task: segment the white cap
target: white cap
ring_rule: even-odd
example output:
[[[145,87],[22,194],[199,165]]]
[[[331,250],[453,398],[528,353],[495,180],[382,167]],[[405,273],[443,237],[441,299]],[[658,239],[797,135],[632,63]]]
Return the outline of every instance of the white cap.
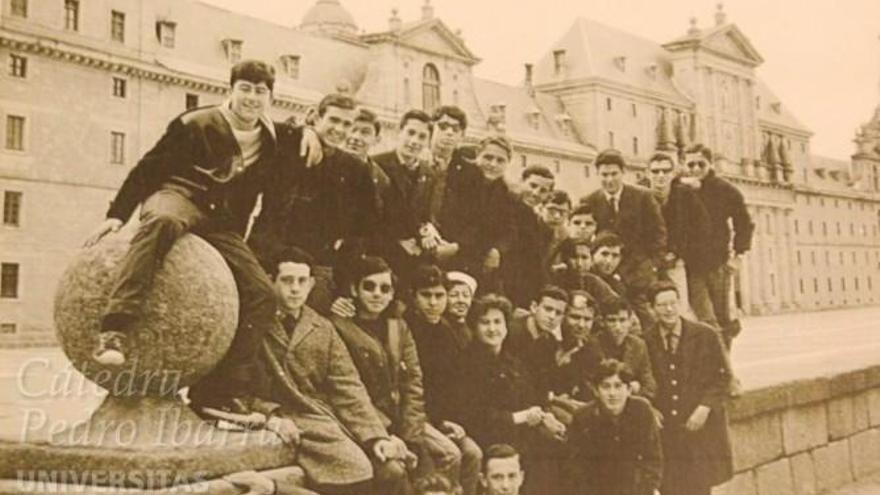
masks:
[[[476,294],[477,286],[477,282],[474,277],[464,272],[458,271],[451,271],[446,274],[448,280],[452,282],[466,285],[471,291],[472,295]]]

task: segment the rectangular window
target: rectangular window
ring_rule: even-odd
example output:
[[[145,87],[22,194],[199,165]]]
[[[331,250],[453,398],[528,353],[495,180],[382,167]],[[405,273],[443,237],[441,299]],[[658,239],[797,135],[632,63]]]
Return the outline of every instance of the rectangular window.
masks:
[[[17,328],[16,324],[12,323],[0,323],[0,334],[8,335],[17,333]]]
[[[300,56],[296,55],[289,55],[283,55],[281,58],[283,68],[287,76],[292,79],[298,79],[300,72]]]
[[[176,25],[174,22],[166,21],[158,21],[156,27],[157,38],[161,46],[167,48],[174,48],[176,41]]]
[[[73,31],[78,31],[79,25],[79,0],[65,0],[65,29]]]
[[[28,0],[11,0],[11,14],[15,16],[26,18],[28,14]]]
[[[813,279],[813,283],[814,293],[818,293],[819,291],[819,286],[818,279],[814,277]]]
[[[125,133],[119,132],[111,132],[111,164],[125,164]]]
[[[527,166],[527,156],[525,155],[521,155],[521,166],[524,170]]]
[[[633,154],[638,156],[639,152],[639,142],[638,137],[633,137]]]
[[[832,279],[829,276],[827,279],[827,288],[829,293],[832,293],[833,291]]]
[[[794,228],[795,234],[799,234],[799,222],[796,218],[794,221]]]
[[[772,219],[771,217],[769,214],[765,215],[766,229],[767,234],[773,234],[773,230]]]
[[[840,222],[836,222],[836,232],[838,236],[840,236],[842,232],[841,230],[841,226]]]
[[[855,276],[854,281],[854,287],[857,292],[860,288],[859,278]]]
[[[815,251],[811,251],[811,263],[814,267],[816,264],[816,262]]]
[[[827,223],[823,221],[822,224],[822,235],[826,237],[827,237],[828,233],[827,228]]]
[[[775,276],[774,274],[770,274],[770,282],[771,296],[775,297],[776,293],[776,285]]]
[[[555,173],[558,174],[561,172],[561,164],[560,160],[554,160],[554,163]]]
[[[797,257],[797,264],[800,265],[802,264],[802,258],[801,251],[797,251],[796,255]]]
[[[614,146],[614,133],[613,131],[609,131],[608,135],[609,147],[613,148]]]
[[[607,97],[606,100],[606,109],[607,111],[611,111],[612,109],[612,99],[609,97]]]
[[[23,78],[27,77],[27,58],[20,55],[10,54],[9,67],[9,73],[12,77]]]
[[[632,105],[632,115],[633,117],[637,117],[637,106],[634,102]]]
[[[187,93],[185,99],[185,106],[187,110],[199,107],[199,95],[190,93]]]
[[[20,222],[22,199],[22,192],[16,191],[5,191],[3,201],[3,225],[16,227],[20,226]]]
[[[846,283],[846,279],[843,277],[841,277],[841,290],[845,292],[847,290]]]
[[[114,97],[126,98],[127,92],[127,81],[122,78],[113,77],[113,88],[112,93]]]
[[[803,279],[799,279],[799,285],[800,293],[803,294],[805,293],[804,284],[804,283]]]
[[[125,41],[125,14],[115,10],[111,12],[111,40],[122,43]]]
[[[0,298],[13,299],[17,299],[19,295],[19,264],[15,263],[0,263]]]
[[[553,50],[554,62],[554,69],[555,75],[559,76],[563,74],[565,69],[565,60],[566,50]]]
[[[850,223],[849,226],[850,235],[855,235],[855,227],[853,223]]]
[[[21,116],[8,115],[6,121],[6,149],[19,151],[24,150],[24,134],[25,118]]]
[[[813,224],[812,220],[809,220],[808,223],[808,232],[811,236],[813,233]]]

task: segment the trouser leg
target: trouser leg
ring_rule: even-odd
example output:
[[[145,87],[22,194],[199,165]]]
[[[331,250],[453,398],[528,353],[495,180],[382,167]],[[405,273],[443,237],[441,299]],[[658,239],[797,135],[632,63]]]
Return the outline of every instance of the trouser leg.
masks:
[[[431,459],[436,471],[446,477],[454,486],[460,484],[461,472],[462,454],[457,445],[448,437],[438,430],[432,424],[425,424],[424,447]]]
[[[148,292],[152,286],[155,274],[176,240],[196,225],[203,217],[198,207],[187,198],[176,191],[162,189],[150,196],[141,207],[140,225],[121,264],[115,285],[111,292],[102,322],[102,330],[124,331],[138,315]]]
[[[265,377],[259,372],[258,357],[264,337],[275,326],[280,326],[277,316],[277,303],[272,283],[249,248],[238,234],[230,231],[219,231],[203,234],[204,238],[221,254],[232,272],[239,293],[239,316],[238,327],[229,350],[215,369],[191,389],[190,397],[196,402],[218,400],[224,397],[231,398],[253,395],[253,391],[262,389]]]
[[[708,282],[709,293],[713,308],[724,343],[729,351],[734,334],[732,330],[733,322],[731,318],[730,293],[731,285],[730,270],[726,265],[722,265],[711,272]]]
[[[712,271],[701,271],[697,272],[686,267],[686,275],[688,295],[688,301],[698,320],[711,326],[718,328],[718,320],[716,316],[714,306],[709,288],[711,275]]]
[[[458,441],[458,446],[461,453],[460,483],[463,490],[463,495],[476,495],[477,491],[483,453],[474,440],[467,436]]]

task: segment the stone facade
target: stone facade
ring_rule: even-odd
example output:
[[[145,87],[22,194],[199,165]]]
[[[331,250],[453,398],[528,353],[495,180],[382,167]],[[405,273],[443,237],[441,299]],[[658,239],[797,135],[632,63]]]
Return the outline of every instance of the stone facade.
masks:
[[[764,61],[740,29],[717,12],[714,26],[702,29],[693,23],[684,37],[661,44],[581,18],[535,64],[527,64],[522,84],[508,85],[475,77],[472,70],[480,58],[425,4],[421,19],[406,22],[393,12],[386,31],[362,34],[339,0],[319,0],[296,27],[282,26],[189,0],[106,0],[99,2],[27,2],[26,15],[13,11],[11,0],[0,3],[0,137],[0,191],[4,198],[4,222],[0,227],[0,263],[17,267],[17,281],[9,267],[4,283],[17,285],[0,297],[0,341],[26,345],[51,342],[51,294],[71,254],[101,218],[112,195],[134,163],[158,139],[168,121],[191,105],[208,105],[224,100],[229,66],[240,57],[270,60],[279,71],[272,114],[275,118],[301,117],[326,92],[348,91],[383,120],[383,148],[391,148],[397,119],[408,108],[454,103],[468,111],[470,139],[503,131],[515,144],[515,157],[508,173],[513,180],[527,164],[544,163],[558,174],[557,184],[576,198],[599,186],[590,163],[599,150],[614,145],[630,157],[632,179],[638,178],[654,149],[675,150],[699,140],[720,151],[719,170],[743,190],[758,227],[754,247],[737,282],[740,306],[751,314],[880,303],[874,284],[879,283],[880,111],[857,133],[857,152],[849,163],[810,155],[810,134],[759,78],[755,69]]]

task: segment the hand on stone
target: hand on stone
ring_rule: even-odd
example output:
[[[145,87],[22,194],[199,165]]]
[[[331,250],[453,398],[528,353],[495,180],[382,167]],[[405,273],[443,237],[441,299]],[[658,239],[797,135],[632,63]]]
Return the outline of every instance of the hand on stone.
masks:
[[[703,428],[710,412],[710,408],[700,404],[691,415],[685,425],[686,429],[690,431],[698,431]]]
[[[104,237],[108,234],[118,232],[123,225],[121,220],[114,218],[106,218],[99,226],[87,239],[84,244],[85,247],[90,247],[96,244]]]
[[[333,315],[343,318],[353,318],[356,314],[356,307],[352,298],[346,297],[338,297],[332,304],[330,310]]]
[[[300,157],[306,158],[306,167],[308,168],[318,165],[323,159],[323,147],[320,139],[316,131],[309,127],[304,127],[300,147]]]
[[[236,487],[236,488],[245,490],[244,495],[270,495],[276,492],[275,482],[270,478],[263,474],[252,471],[243,471],[230,474],[222,478]]]
[[[300,436],[301,432],[292,419],[273,416],[266,423],[266,429],[278,435],[286,444],[293,445],[298,445],[300,441]]]

